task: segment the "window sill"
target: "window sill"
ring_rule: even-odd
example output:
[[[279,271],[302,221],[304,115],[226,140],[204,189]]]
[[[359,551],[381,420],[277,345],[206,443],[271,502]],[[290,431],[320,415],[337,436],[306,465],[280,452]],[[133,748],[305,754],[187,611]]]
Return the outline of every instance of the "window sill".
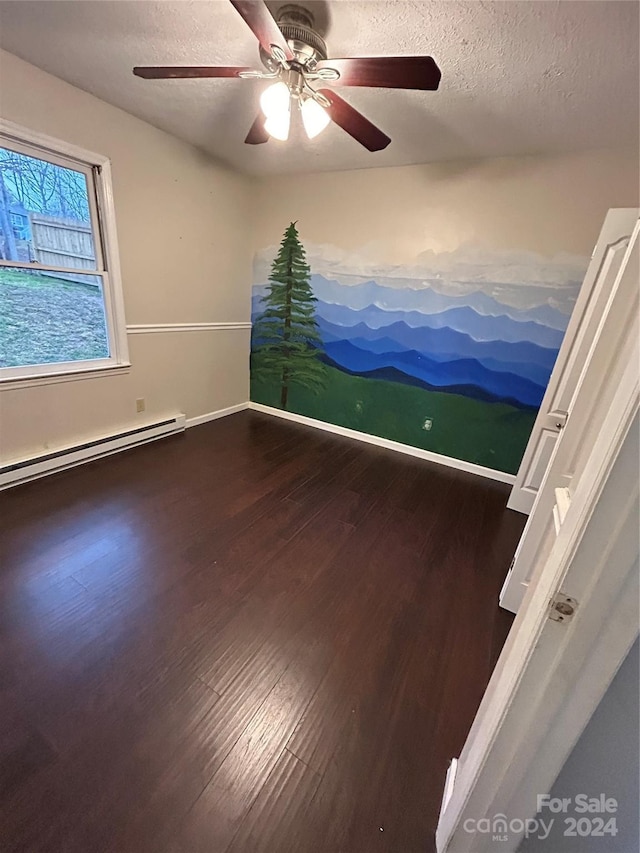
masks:
[[[64,382],[129,374],[131,367],[131,363],[125,363],[106,367],[75,370],[66,370],[59,373],[39,374],[38,375],[8,378],[0,378],[0,392],[4,390],[16,390],[44,385],[56,384]]]

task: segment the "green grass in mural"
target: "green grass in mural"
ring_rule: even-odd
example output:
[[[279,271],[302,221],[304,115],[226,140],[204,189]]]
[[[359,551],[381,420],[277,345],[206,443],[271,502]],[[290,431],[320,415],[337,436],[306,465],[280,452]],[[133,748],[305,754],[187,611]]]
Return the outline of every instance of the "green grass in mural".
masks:
[[[288,410],[303,415],[509,473],[516,473],[536,416],[535,412],[521,410],[505,404],[484,402],[454,394],[435,392],[390,381],[353,376],[327,366],[327,388],[316,395],[312,391],[294,386],[290,388]],[[268,406],[279,407],[280,389],[278,384],[251,380],[251,400]],[[423,429],[427,419],[433,423],[430,430]]]

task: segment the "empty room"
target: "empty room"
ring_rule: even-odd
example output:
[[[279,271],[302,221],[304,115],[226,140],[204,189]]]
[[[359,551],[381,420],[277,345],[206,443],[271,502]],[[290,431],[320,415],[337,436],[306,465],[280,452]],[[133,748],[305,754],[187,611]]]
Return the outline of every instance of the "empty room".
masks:
[[[0,0],[0,851],[7,853],[631,853],[638,850],[639,418],[640,399],[639,240],[639,5],[631,0],[298,0]]]

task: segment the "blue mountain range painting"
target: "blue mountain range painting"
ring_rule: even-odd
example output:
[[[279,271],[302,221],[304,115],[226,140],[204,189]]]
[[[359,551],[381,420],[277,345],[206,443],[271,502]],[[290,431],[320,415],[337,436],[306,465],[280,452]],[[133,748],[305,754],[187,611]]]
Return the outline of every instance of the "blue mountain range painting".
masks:
[[[309,250],[310,282],[315,302],[315,320],[322,344],[314,344],[327,371],[326,389],[291,397],[297,412],[511,473],[516,471],[557,357],[586,264],[586,259],[566,257],[555,263],[531,254],[506,254],[465,264],[451,252],[446,258],[447,276],[439,269],[443,260],[434,255],[431,267],[421,270],[376,270],[376,279],[365,277],[363,268],[332,268],[327,262],[327,246],[320,251]],[[260,318],[269,288],[263,271],[252,294],[252,319]],[[268,389],[252,382],[252,399],[274,404]],[[253,346],[259,348],[261,343],[254,334]]]

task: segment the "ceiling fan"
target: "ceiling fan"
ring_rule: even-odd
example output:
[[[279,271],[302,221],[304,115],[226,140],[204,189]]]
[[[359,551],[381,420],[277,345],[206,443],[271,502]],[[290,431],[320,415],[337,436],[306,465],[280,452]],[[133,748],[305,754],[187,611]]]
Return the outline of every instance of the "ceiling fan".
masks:
[[[437,90],[442,74],[431,56],[412,56],[328,59],[325,41],[314,28],[314,15],[302,6],[291,4],[280,8],[277,23],[263,0],[229,0],[259,41],[261,60],[266,70],[227,66],[135,67],[132,73],[146,79],[161,79],[235,77],[275,81],[262,94],[260,101],[262,114],[256,118],[245,140],[249,144],[263,144],[271,137],[285,141],[289,135],[292,102],[298,104],[307,135],[312,139],[333,121],[371,152],[382,150],[392,141],[386,134],[325,84],[423,90]]]

